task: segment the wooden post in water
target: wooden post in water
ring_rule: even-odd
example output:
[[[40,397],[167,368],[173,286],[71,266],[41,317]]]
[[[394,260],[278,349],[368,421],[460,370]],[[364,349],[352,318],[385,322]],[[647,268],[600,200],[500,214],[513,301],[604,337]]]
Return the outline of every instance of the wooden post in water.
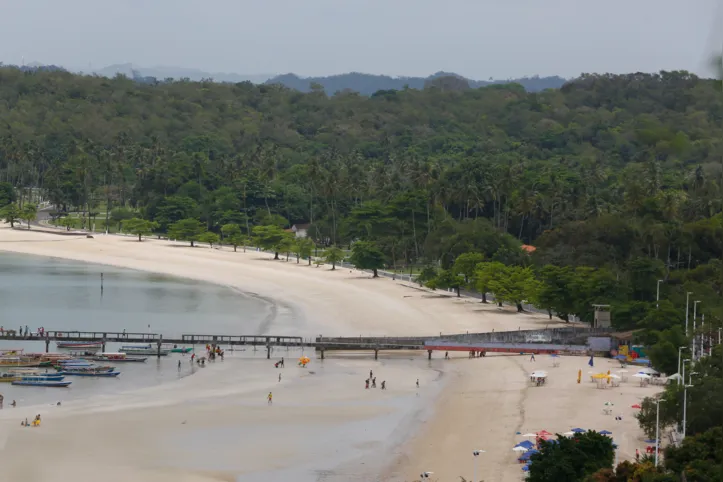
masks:
[[[428,360],[431,360],[432,358],[432,350],[428,350]]]
[[[162,336],[163,335],[159,335],[159,339],[157,345],[157,358],[159,358],[160,360],[161,354]]]
[[[325,356],[325,351],[323,347],[320,350],[321,356],[321,360],[324,360]]]
[[[50,341],[48,337],[46,335],[45,346],[45,352],[48,353],[49,353],[49,347]]]
[[[100,287],[101,291],[101,295],[103,292],[103,288],[104,290],[103,283],[104,276],[102,272],[100,277],[101,279],[101,285]]]
[[[377,360],[378,360],[378,354],[379,350],[377,349],[375,349],[374,352],[374,359]]]

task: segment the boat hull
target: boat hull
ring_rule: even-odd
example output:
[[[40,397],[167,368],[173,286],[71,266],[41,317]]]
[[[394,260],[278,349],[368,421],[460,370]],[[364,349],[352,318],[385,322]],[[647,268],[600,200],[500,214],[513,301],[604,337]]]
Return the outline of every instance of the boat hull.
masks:
[[[59,381],[26,381],[21,380],[17,381],[13,381],[11,385],[22,386],[52,387],[57,388],[67,387],[73,382]]]
[[[64,371],[59,373],[64,376],[73,376],[96,377],[116,377],[121,373],[119,372],[106,371],[100,372],[74,372],[70,371],[68,372]]]

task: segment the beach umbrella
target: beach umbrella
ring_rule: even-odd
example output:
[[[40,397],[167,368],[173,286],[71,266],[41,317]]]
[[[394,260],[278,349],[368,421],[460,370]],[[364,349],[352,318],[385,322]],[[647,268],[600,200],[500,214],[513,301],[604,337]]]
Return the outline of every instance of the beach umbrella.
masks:
[[[655,374],[659,373],[658,372],[652,368],[648,367],[645,367],[638,369],[638,373]]]
[[[628,370],[622,369],[621,370],[617,370],[618,373],[628,373]]]
[[[639,372],[639,373],[634,374],[633,377],[641,379],[649,379],[652,377],[648,374]]]
[[[521,446],[515,446],[512,450],[516,452],[525,452],[529,449],[528,448]]]
[[[646,443],[652,444],[656,443],[656,440],[652,439],[647,439],[643,441]]]
[[[677,380],[682,378],[680,374],[676,373],[672,375],[666,378],[668,378],[668,380]]]
[[[599,432],[600,434],[605,435],[612,435],[612,432],[605,430],[603,430]]]
[[[640,409],[642,408],[641,405],[637,404],[635,404],[630,407],[636,409]]]
[[[514,445],[517,447],[524,447],[528,449],[530,449],[534,447],[534,443],[528,440],[526,440]]]
[[[614,379],[621,379],[621,376],[614,374],[612,374],[608,376],[611,378]]]
[[[538,431],[536,435],[541,436],[549,436],[553,435],[553,434],[545,430]]]
[[[568,432],[566,432],[562,435],[570,436],[574,435],[574,432],[570,431]]]
[[[599,373],[592,375],[593,380],[594,379],[605,379],[610,378],[608,377],[610,376],[605,373]]]
[[[571,432],[576,433],[582,433],[586,432],[586,430],[581,428],[575,428],[571,429]]]
[[[523,437],[534,437],[538,435],[534,433],[526,433],[528,434],[524,434]]]
[[[530,469],[529,465],[525,465],[523,466],[522,466],[521,470],[526,472],[530,470]]]

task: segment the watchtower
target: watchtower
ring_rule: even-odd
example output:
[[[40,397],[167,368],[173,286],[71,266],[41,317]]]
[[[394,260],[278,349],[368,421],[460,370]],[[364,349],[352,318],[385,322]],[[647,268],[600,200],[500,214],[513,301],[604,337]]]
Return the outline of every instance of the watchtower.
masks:
[[[611,328],[611,320],[610,305],[593,304],[594,312],[593,328]]]

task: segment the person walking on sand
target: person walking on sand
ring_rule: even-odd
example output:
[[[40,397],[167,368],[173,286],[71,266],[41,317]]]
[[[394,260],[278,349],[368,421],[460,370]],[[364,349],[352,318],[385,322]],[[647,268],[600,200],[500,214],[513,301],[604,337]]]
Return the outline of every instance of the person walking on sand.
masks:
[[[382,381],[381,384],[381,390],[385,390],[386,388],[386,381]]]
[[[445,359],[447,359],[448,361],[449,357],[449,353],[447,352],[445,352]]]
[[[419,384],[419,379],[417,379],[416,382],[416,386],[418,389],[420,385]]]
[[[370,370],[369,379],[372,379],[373,377],[373,372],[374,371]]]
[[[376,388],[376,378],[375,376],[372,380],[372,388]]]
[[[369,380],[368,378],[365,382],[365,389],[369,389]]]
[[[179,373],[181,370],[181,360],[178,360],[178,362],[177,366]]]
[[[532,362],[536,361],[535,358],[534,353],[532,353],[530,358],[530,362]]]
[[[272,405],[272,401],[273,397],[272,392],[269,392],[268,396],[267,397],[267,403],[268,405]]]
[[[282,375],[280,374],[282,373],[279,373],[278,380],[278,382],[281,382]]]
[[[282,356],[281,361],[281,367],[284,368],[285,362],[284,363],[284,359]]]

